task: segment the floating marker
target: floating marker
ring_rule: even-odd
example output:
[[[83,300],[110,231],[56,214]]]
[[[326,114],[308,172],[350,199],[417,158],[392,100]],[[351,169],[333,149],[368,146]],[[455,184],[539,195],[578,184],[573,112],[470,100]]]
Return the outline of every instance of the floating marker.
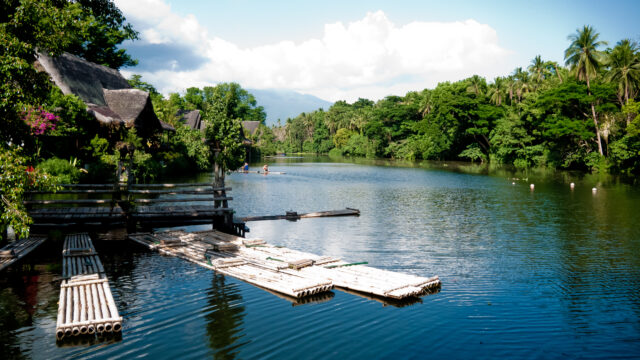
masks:
[[[512,182],[512,185],[515,185],[515,182]]]
[[[575,188],[575,184],[573,183],[574,182],[570,183],[570,188],[573,190]]]
[[[592,187],[592,192],[596,192],[597,190],[597,189],[595,186],[593,189]]]
[[[533,190],[534,190],[535,186],[534,184],[530,184],[530,189]]]

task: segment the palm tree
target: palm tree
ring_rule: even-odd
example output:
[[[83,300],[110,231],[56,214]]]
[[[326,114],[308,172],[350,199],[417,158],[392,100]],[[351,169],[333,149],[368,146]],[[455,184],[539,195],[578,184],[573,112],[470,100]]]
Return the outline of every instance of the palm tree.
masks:
[[[482,88],[486,86],[486,80],[478,75],[474,75],[468,79],[470,85],[467,89],[468,92],[472,92],[478,95],[482,93]]]
[[[531,61],[531,65],[527,69],[532,73],[536,75],[535,80],[538,84],[542,81],[545,70],[546,70],[545,65],[546,64],[542,59],[540,55],[538,55]]]
[[[498,106],[501,106],[503,98],[507,91],[507,80],[502,77],[496,77],[493,84],[489,86],[489,90],[487,95],[490,97],[490,101]]]
[[[516,82],[512,74],[506,78],[506,88],[508,92],[509,95],[510,105],[513,105],[513,100],[514,92],[516,88]]]
[[[563,82],[563,80],[559,70],[558,63],[554,61],[548,61],[544,64],[548,72],[549,72],[556,75],[561,83]]]
[[[518,98],[518,102],[520,102],[524,94],[529,92],[530,88],[530,79],[529,74],[520,67],[519,67],[514,70],[513,77],[516,80],[515,87],[516,94]]]
[[[610,54],[608,60],[609,70],[605,78],[608,81],[618,85],[620,99],[622,104],[628,104],[630,98],[634,98],[636,92],[640,86],[640,56],[638,53],[638,43],[626,39],[619,41]],[[630,123],[630,118],[628,118],[626,123]]]
[[[581,29],[577,29],[575,34],[568,35],[568,38],[571,42],[570,46],[565,50],[565,64],[569,66],[578,79],[586,81],[588,93],[591,96],[590,85],[590,80],[596,76],[603,63],[603,54],[597,49],[601,46],[606,46],[606,42],[598,40],[599,34],[590,26],[586,25]],[[598,148],[600,155],[604,156],[599,128],[594,104],[592,101],[591,106],[593,119],[597,137]]]

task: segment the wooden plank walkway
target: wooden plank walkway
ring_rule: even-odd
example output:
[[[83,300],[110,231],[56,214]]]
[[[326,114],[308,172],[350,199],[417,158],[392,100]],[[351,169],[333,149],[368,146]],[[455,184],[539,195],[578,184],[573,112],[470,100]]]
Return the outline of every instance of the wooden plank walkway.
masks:
[[[107,332],[120,332],[122,328],[122,319],[119,315],[105,274],[103,266],[87,233],[67,235],[63,247],[63,278],[60,294],[56,328],[56,337],[59,341],[66,337]]]
[[[16,241],[7,245],[0,250],[0,271],[1,271],[23,258],[33,250],[43,243],[46,239],[46,236],[41,236],[33,235],[28,238]]]
[[[295,220],[303,218],[329,217],[346,216],[359,216],[361,212],[357,209],[348,208],[340,210],[323,211],[307,213],[298,214],[297,212],[288,212],[284,215],[251,216],[242,218],[242,221],[247,222],[252,221],[275,220],[279,220],[283,219],[290,220]]]
[[[29,213],[36,223],[117,223],[126,221],[126,213],[118,206],[112,207],[65,207],[33,209]],[[173,206],[136,206],[135,210],[130,215],[133,219],[141,221],[148,220],[162,221],[167,220],[181,221],[182,220],[206,220],[210,222],[212,217],[216,215],[222,215],[233,210],[229,208],[216,208],[212,205],[175,205]]]
[[[252,276],[251,268],[258,269],[263,273],[269,271],[280,275],[280,280],[288,279],[296,283],[301,278],[320,283],[330,283],[338,287],[381,297],[399,300],[421,296],[439,288],[441,284],[437,276],[428,278],[382,270],[366,266],[365,263],[349,263],[337,258],[316,255],[267,244],[261,239],[245,239],[213,230],[189,233],[182,231],[155,233],[133,234],[129,238],[153,249],[168,255],[181,257],[217,271],[227,274],[256,285],[291,296],[290,292],[283,291],[280,283],[278,287],[272,287],[269,278],[261,279]],[[312,294],[300,293],[293,296],[297,298]]]

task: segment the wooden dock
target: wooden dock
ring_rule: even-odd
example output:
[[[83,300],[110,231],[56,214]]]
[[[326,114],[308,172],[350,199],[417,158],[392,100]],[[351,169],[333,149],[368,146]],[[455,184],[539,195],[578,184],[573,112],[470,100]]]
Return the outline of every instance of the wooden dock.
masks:
[[[339,210],[323,211],[307,213],[298,214],[297,212],[289,211],[284,215],[277,215],[257,216],[243,217],[241,221],[247,222],[252,221],[279,220],[283,219],[288,220],[297,220],[303,218],[331,217],[346,216],[359,216],[361,212],[357,209],[347,208],[345,209]]]
[[[418,297],[438,289],[441,283],[437,276],[427,278],[372,268],[363,263],[350,263],[337,258],[315,255],[268,244],[259,239],[246,239],[212,230],[200,232],[188,233],[181,231],[154,233],[132,234],[128,238],[164,254],[180,257],[224,274],[232,276],[260,287],[296,298],[300,298],[330,290],[333,286],[379,297],[399,300]],[[318,285],[311,287],[303,285],[305,280],[309,283]]]
[[[23,258],[33,250],[43,243],[47,238],[44,236],[33,235],[28,238],[16,241],[7,245],[0,250],[0,271],[1,271]]]
[[[71,184],[63,185],[63,189],[55,192],[29,192],[31,198],[24,201],[29,214],[34,219],[34,226],[42,228],[77,227],[81,228],[86,226],[109,227],[116,225],[123,225],[130,229],[139,225],[143,227],[192,225],[201,224],[212,224],[216,227],[242,236],[246,230],[244,224],[234,221],[232,208],[227,205],[232,198],[225,193],[232,189],[224,186],[217,187],[210,183],[152,184],[117,184]]]
[[[87,233],[67,235],[63,247],[63,275],[64,279],[61,284],[56,329],[56,337],[59,341],[66,337],[88,334],[117,333],[122,330],[122,319],[119,315],[101,261]]]

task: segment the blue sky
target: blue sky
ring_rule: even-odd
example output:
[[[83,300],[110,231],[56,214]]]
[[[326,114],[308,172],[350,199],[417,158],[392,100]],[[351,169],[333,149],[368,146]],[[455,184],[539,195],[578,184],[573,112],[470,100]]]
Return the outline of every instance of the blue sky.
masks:
[[[285,88],[315,95],[330,101],[366,97],[376,100],[389,94],[402,95],[407,91],[433,87],[440,81],[457,80],[477,73],[490,79],[498,75],[507,75],[517,66],[526,67],[534,56],[540,54],[546,60],[563,61],[563,52],[568,44],[567,36],[585,24],[592,25],[611,46],[624,37],[640,41],[640,28],[637,17],[640,12],[640,1],[401,1],[324,1],[320,2],[276,1],[115,0],[127,18],[141,34],[141,40],[125,45],[140,61],[140,66],[124,72],[139,73],[166,93],[224,81],[235,81],[248,88]]]

